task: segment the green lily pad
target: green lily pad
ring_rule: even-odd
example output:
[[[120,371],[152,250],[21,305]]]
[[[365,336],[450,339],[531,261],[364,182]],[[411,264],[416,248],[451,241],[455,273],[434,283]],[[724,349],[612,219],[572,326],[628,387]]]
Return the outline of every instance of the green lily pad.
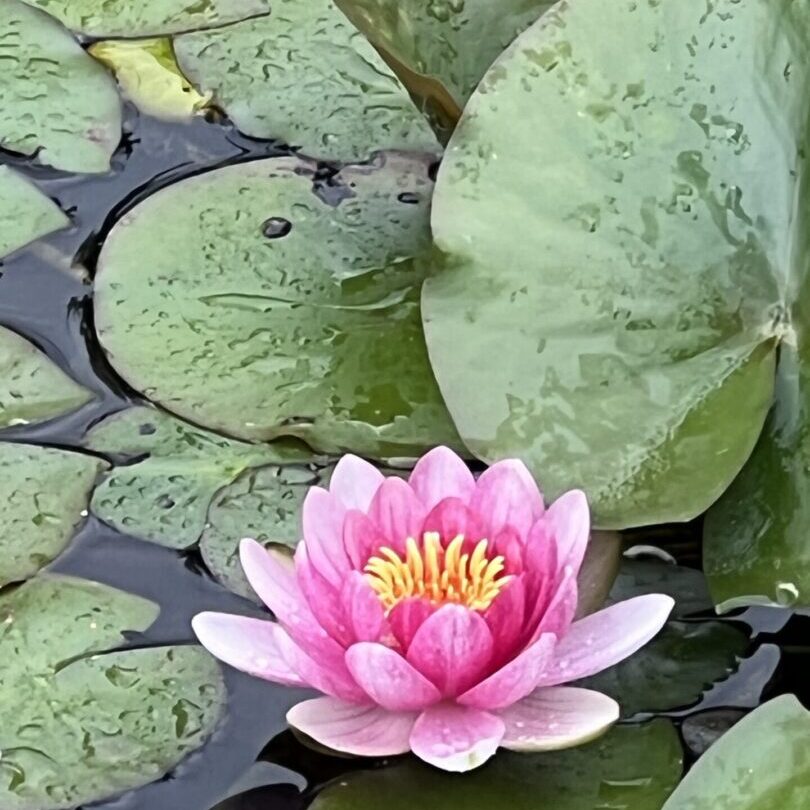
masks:
[[[28,578],[56,557],[67,546],[86,512],[95,479],[104,465],[100,460],[86,455],[53,449],[12,443],[0,443],[0,586]]]
[[[0,327],[0,428],[44,421],[73,411],[92,399],[92,394],[63,373],[50,359],[29,342],[10,330]]]
[[[94,37],[136,37],[157,36],[219,26],[267,13],[270,5],[269,0],[206,0],[202,2],[191,2],[185,0],[73,0],[25,0],[31,5],[37,6],[63,22],[70,29]]]
[[[355,0],[337,0],[338,5],[375,46],[405,65],[413,72],[439,81],[459,107],[463,106],[490,65],[516,36],[534,22],[554,4],[555,0],[505,0],[495,3],[489,0]]]
[[[709,4],[580,0],[554,6],[497,60],[473,96],[450,143],[437,181],[432,224],[440,259],[424,290],[423,313],[432,367],[463,440],[475,454],[488,461],[517,454],[529,464],[551,496],[576,484],[589,492],[598,526],[613,528],[688,520],[703,512],[726,489],[752,451],[773,398],[776,345],[797,341],[790,304],[798,289],[803,257],[800,186],[807,114],[808,3],[720,0]]]
[[[373,151],[400,149],[436,152],[440,148],[427,122],[413,104],[406,90],[374,49],[330,0],[275,0],[270,15],[215,31],[206,31],[177,37],[175,48],[182,71],[205,94],[211,93],[241,131],[252,137],[278,139],[314,157],[348,160],[363,159]]]
[[[172,416],[148,407],[137,407],[110,417],[91,430],[84,442],[88,448],[99,452],[132,457],[114,467],[94,492],[91,507],[95,515],[118,530],[167,547],[182,549],[194,545],[199,539],[205,525],[208,508],[215,493],[230,483],[249,467],[274,462],[305,459],[309,456],[298,448],[283,444],[269,445],[253,445],[229,439],[192,426]]]
[[[537,810],[540,806],[560,810],[601,810],[605,808],[631,808],[635,810],[659,810],[677,783],[682,770],[682,752],[677,733],[668,721],[658,720],[645,725],[616,727],[595,742],[570,750],[536,755],[502,752],[490,763],[461,777],[435,769],[411,759],[395,766],[345,775],[322,791],[311,806],[312,810],[377,810],[382,804],[389,810],[411,810],[415,807],[440,808],[444,810],[479,810],[508,807],[512,810]]]
[[[810,715],[793,695],[786,695],[768,702],[743,719],[716,742],[695,764],[664,806],[664,810],[804,810],[810,803],[810,749],[807,743],[810,736]]]
[[[327,181],[318,179],[313,163],[284,157],[237,165],[203,174],[158,192],[128,214],[114,227],[102,251],[96,280],[95,311],[99,339],[117,370],[130,384],[170,410],[197,424],[243,439],[265,440],[284,435],[297,436],[324,453],[350,450],[373,457],[413,456],[436,444],[460,445],[429,367],[418,310],[423,271],[407,258],[425,250],[431,241],[427,218],[431,189],[426,157],[390,152],[369,165],[349,166]]]
[[[50,16],[18,0],[5,0],[0,6],[0,49],[3,55],[3,79],[0,83],[0,147],[27,155],[35,155],[39,162],[67,171],[95,173],[108,171],[111,157],[121,138],[121,104],[114,82],[104,68],[87,55],[69,32]]]
[[[0,260],[22,247],[39,238],[70,225],[70,220],[58,206],[41,192],[35,185],[22,175],[5,166],[0,166]]]
[[[19,588],[0,595],[0,653],[4,665],[0,674],[0,803],[4,810],[57,810],[104,798],[160,778],[210,735],[220,718],[227,698],[217,663],[198,647],[167,647],[104,653],[122,641],[121,630],[145,630],[159,612],[153,603],[99,584],[64,577],[40,575]]]

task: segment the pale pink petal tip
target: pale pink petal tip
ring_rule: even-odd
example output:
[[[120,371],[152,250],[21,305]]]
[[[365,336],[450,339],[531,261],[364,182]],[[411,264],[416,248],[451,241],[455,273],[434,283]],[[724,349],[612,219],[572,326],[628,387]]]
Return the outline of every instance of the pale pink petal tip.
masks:
[[[430,451],[419,459],[409,478],[410,485],[426,509],[430,510],[445,498],[457,498],[467,504],[475,491],[475,480],[466,463],[452,450],[442,445]]]
[[[347,454],[340,459],[335,468],[329,484],[329,492],[338,499],[346,509],[356,509],[362,511],[367,511],[374,495],[384,480],[384,476],[375,466],[361,458],[351,454]]]

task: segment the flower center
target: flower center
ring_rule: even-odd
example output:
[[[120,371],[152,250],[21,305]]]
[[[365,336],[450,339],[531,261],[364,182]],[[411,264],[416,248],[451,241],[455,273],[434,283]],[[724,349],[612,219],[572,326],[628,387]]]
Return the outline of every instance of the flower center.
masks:
[[[370,558],[365,569],[370,584],[388,612],[406,598],[424,598],[436,604],[456,603],[478,611],[486,610],[512,577],[499,576],[504,569],[504,558],[498,555],[490,560],[487,556],[488,539],[480,539],[471,554],[461,552],[465,537],[459,534],[444,549],[437,532],[428,532],[423,535],[421,549],[414,537],[407,538],[405,559],[388,547],[380,548],[379,555]]]

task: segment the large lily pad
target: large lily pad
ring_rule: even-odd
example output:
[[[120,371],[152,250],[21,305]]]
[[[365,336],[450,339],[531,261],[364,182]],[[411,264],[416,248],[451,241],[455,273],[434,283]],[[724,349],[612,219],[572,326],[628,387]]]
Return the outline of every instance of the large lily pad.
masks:
[[[29,342],[10,330],[0,327],[0,428],[44,421],[68,413],[92,399],[92,394],[63,373],[50,359]]]
[[[72,808],[158,779],[189,752],[199,747],[217,724],[225,703],[225,688],[216,662],[197,647],[170,647],[103,653],[122,642],[121,630],[144,630],[158,614],[155,604],[99,584],[63,577],[41,575],[18,589],[0,595],[0,655],[4,664],[0,673],[0,805],[6,810],[52,810]]]
[[[3,78],[0,84],[0,146],[27,155],[35,155],[40,162],[68,171],[95,173],[106,171],[121,134],[121,106],[115,84],[104,68],[87,55],[69,32],[50,16],[17,0],[4,0],[0,5],[0,49],[3,59]]]
[[[0,166],[0,259],[39,238],[67,226],[71,222],[64,212],[51,200],[39,191],[35,185],[23,176],[5,166]]]
[[[55,558],[69,542],[85,514],[96,477],[104,465],[101,461],[90,456],[53,449],[10,443],[0,443],[0,586],[25,579]]]
[[[62,21],[69,29],[96,37],[134,37],[157,36],[219,26],[267,13],[271,0],[205,0],[201,2],[190,2],[186,0],[75,0],[25,0],[29,4],[37,6]]]
[[[397,766],[347,775],[324,790],[311,806],[313,810],[377,810],[381,805],[390,810],[411,810],[415,807],[440,808],[444,810],[486,810],[508,807],[512,810],[537,810],[539,806],[559,810],[600,810],[607,807],[637,810],[659,810],[681,775],[682,753],[677,733],[668,721],[659,720],[642,726],[616,727],[597,741],[576,749],[537,755],[501,753],[488,765],[461,778],[429,767],[412,759]]]
[[[430,239],[427,217],[431,190],[426,156],[385,154],[374,164],[349,166],[333,177],[321,179],[313,163],[285,158],[241,164],[201,175],[158,192],[125,216],[112,231],[102,251],[96,283],[96,323],[99,337],[114,366],[128,382],[167,408],[196,423],[240,438],[264,440],[283,435],[298,436],[324,452],[350,450],[377,457],[415,455],[430,445],[459,443],[428,364],[418,311],[422,271],[406,258],[425,251]]]
[[[304,451],[282,444],[259,446],[236,441],[202,430],[153,408],[137,407],[112,416],[91,430],[84,442],[88,448],[111,455],[119,461],[92,495],[92,510],[98,517],[119,530],[162,545],[178,549],[187,548],[198,541],[205,525],[208,508],[215,493],[230,483],[248,467],[275,462],[306,458]]]
[[[345,160],[362,159],[374,151],[388,149],[438,150],[438,144],[427,122],[412,103],[407,92],[376,51],[336,7],[331,0],[275,0],[270,16],[248,21],[217,31],[205,31],[176,38],[175,47],[180,67],[204,94],[211,92],[241,131],[253,137],[278,139],[314,157]]]
[[[801,335],[791,308],[804,268],[803,196],[799,195],[808,107],[807,76],[808,2],[621,3],[582,0],[558,4],[518,39],[492,67],[468,105],[439,174],[432,225],[443,259],[425,289],[423,306],[429,351],[442,391],[468,448],[487,461],[516,454],[526,459],[551,494],[579,484],[590,494],[599,526],[619,527],[685,520],[700,514],[723,492],[752,451],[772,399],[776,344],[788,354]]]
[[[716,742],[696,763],[666,803],[663,810],[803,810],[810,805],[810,715],[793,695],[786,695],[766,703],[741,721]]]

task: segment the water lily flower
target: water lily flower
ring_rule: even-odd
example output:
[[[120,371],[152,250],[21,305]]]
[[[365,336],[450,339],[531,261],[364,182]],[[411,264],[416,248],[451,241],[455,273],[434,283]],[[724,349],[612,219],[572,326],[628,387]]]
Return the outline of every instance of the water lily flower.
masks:
[[[279,621],[207,612],[194,617],[193,627],[201,643],[219,659],[249,674],[282,684],[311,687],[326,695],[295,705],[288,714],[289,724],[329,748],[361,756],[390,756],[411,751],[432,765],[451,771],[466,771],[483,763],[500,747],[521,751],[547,751],[571,746],[597,737],[619,717],[617,702],[598,692],[563,684],[598,673],[635,652],[659,631],[674,605],[670,596],[652,594],[626,600],[576,621],[577,578],[591,531],[586,495],[572,490],[546,508],[535,481],[521,461],[509,460],[494,464],[476,480],[462,459],[442,446],[421,457],[407,480],[384,476],[372,465],[350,454],[338,462],[328,489],[311,488],[303,506],[303,538],[292,561],[248,539],[241,543],[241,561],[250,584]]]

